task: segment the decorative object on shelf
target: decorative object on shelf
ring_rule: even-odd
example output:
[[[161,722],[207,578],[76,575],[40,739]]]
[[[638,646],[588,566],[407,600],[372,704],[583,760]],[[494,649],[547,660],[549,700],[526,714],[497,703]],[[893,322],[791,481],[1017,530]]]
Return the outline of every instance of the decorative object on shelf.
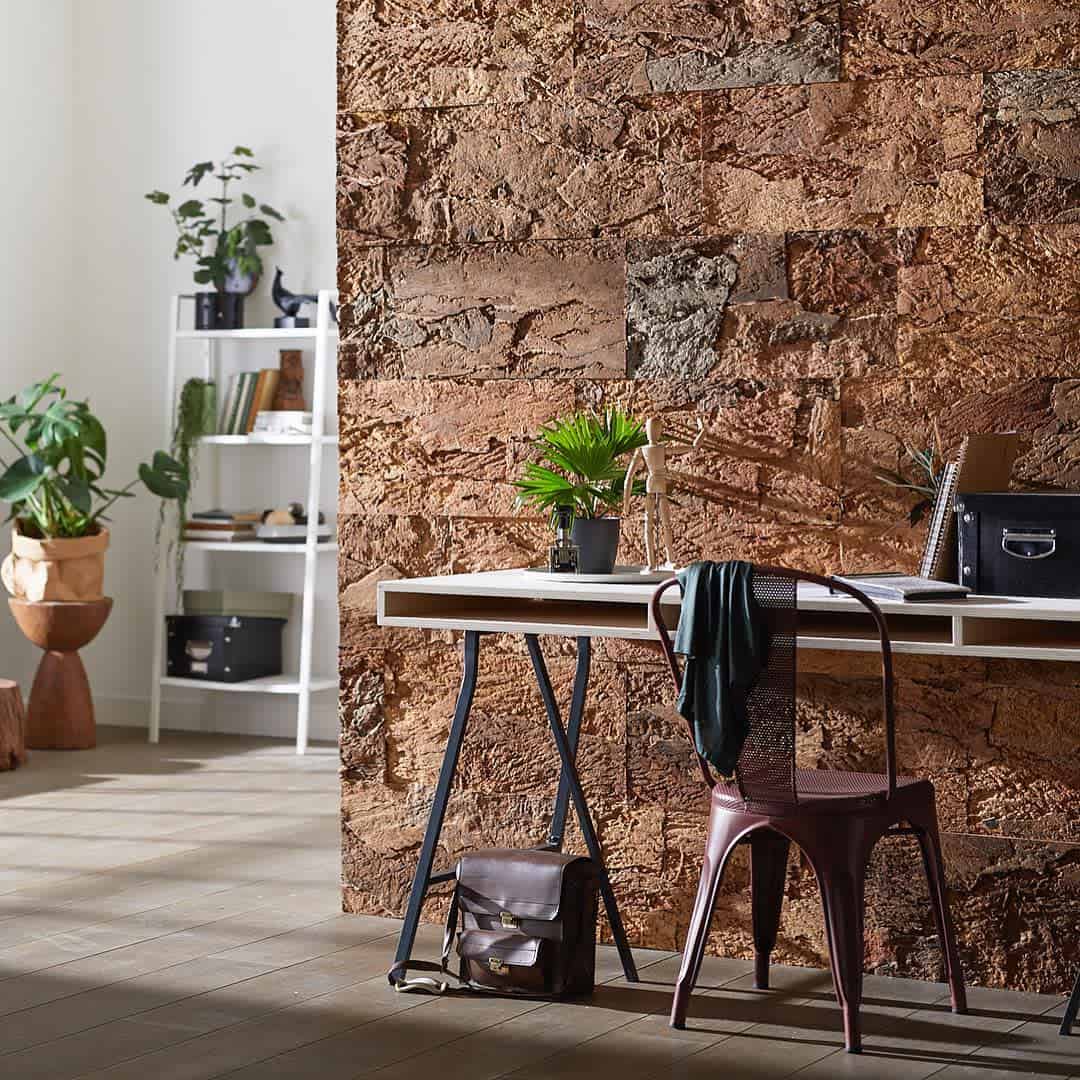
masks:
[[[525,568],[524,572],[539,580],[550,581],[572,582],[576,584],[641,584],[658,583],[672,576],[669,570],[647,571],[637,565],[615,565],[611,572],[599,574],[584,574],[579,572],[571,575],[564,572],[552,572],[546,567],[533,567]]]
[[[282,630],[287,620],[283,618],[247,617],[236,615],[185,615],[166,616],[167,650],[167,669],[170,677],[190,678],[230,683],[282,674]]]
[[[313,418],[311,412],[301,411],[286,411],[266,410],[256,414],[253,435],[292,435],[309,436],[313,434]]]
[[[183,590],[182,597],[183,610],[185,615],[219,615],[242,616],[254,618],[290,618],[295,598],[294,593],[284,592],[233,590],[227,589],[209,590]]]
[[[306,542],[308,518],[301,503],[291,503],[287,509],[278,509],[266,511],[263,515],[262,522],[255,531],[257,539],[266,543],[291,544],[301,544]],[[330,528],[322,528],[326,523],[325,515],[320,511],[318,518],[317,538],[320,543],[329,541],[333,534]]]
[[[12,598],[9,605],[19,628],[30,641],[44,651],[32,686],[27,715],[27,746],[33,749],[86,749],[96,746],[96,730],[93,703],[87,675],[78,652],[95,638],[108,618],[113,602],[109,597],[87,602],[30,602]]]
[[[26,762],[27,758],[25,739],[26,735],[26,717],[22,695],[18,684],[14,680],[0,679],[0,771],[13,770]]]
[[[219,161],[198,162],[188,170],[182,186],[195,188],[210,174],[220,185],[220,194],[203,202],[193,197],[173,206],[167,193],[156,189],[144,196],[154,204],[169,207],[178,235],[173,257],[190,256],[196,259],[195,282],[200,285],[212,285],[214,291],[196,292],[196,330],[236,330],[243,326],[243,297],[254,290],[262,274],[263,264],[258,249],[273,244],[271,229],[265,218],[284,222],[284,216],[267,204],[261,204],[248,192],[240,193],[239,200],[249,216],[231,226],[228,221],[229,207],[237,201],[229,186],[237,183],[259,168],[249,147],[239,145]]]
[[[959,578],[957,558],[956,519],[954,504],[957,492],[980,492],[1003,491],[1008,487],[1013,464],[1019,449],[1019,436],[1015,433],[981,434],[965,436],[955,461],[946,464],[936,493],[919,568],[920,576],[940,581],[957,582]]]
[[[284,313],[274,319],[274,328],[309,328],[310,319],[298,315],[304,304],[317,304],[318,296],[311,294],[295,294],[285,288],[283,282],[283,273],[280,267],[276,267],[271,292],[273,303]]]
[[[559,508],[568,508],[573,516],[571,539],[578,549],[578,572],[591,574],[611,572],[615,564],[619,535],[619,518],[606,516],[607,511],[619,507],[623,500],[624,469],[621,459],[645,443],[645,435],[641,423],[616,407],[609,407],[600,415],[584,412],[554,422],[542,428],[532,447],[541,460],[525,463],[521,479],[516,482],[518,506],[531,506],[554,516]]]
[[[280,375],[270,408],[273,411],[296,412],[305,412],[306,408],[303,386],[304,374],[301,350],[279,350],[279,367]]]
[[[648,571],[654,571],[660,568],[656,555],[658,538],[662,545],[665,557],[664,568],[674,568],[673,550],[675,546],[670,514],[670,490],[672,483],[684,477],[668,468],[668,459],[672,456],[685,454],[697,449],[706,434],[703,422],[699,418],[697,434],[689,444],[666,444],[663,440],[663,424],[661,418],[653,416],[648,419],[645,426],[647,442],[635,449],[626,472],[623,488],[623,517],[628,516],[631,496],[638,493],[635,488],[635,476],[643,465],[646,471],[644,536]]]
[[[278,384],[280,373],[275,367],[233,374],[230,378],[229,388],[218,424],[220,434],[250,434],[254,429],[258,414],[269,409]]]
[[[946,466],[941,446],[940,434],[935,422],[934,429],[934,443],[922,450],[904,443],[900,469],[904,469],[904,462],[910,462],[914,469],[913,475],[906,475],[904,471],[880,469],[874,471],[875,478],[891,487],[921,496],[909,510],[907,520],[909,525],[913,527],[919,524],[934,505],[946,477]]]
[[[577,573],[579,564],[579,549],[570,536],[573,520],[573,510],[563,505],[555,509],[555,519],[556,535],[554,544],[549,548],[548,569],[549,573]]]
[[[13,522],[12,550],[0,568],[3,584],[15,599],[30,601],[96,601],[102,598],[105,552],[109,542],[105,513],[118,499],[132,496],[132,488],[140,482],[161,499],[185,499],[188,489],[188,472],[182,464],[161,450],[154,454],[151,465],[140,464],[138,477],[119,490],[102,486],[107,457],[106,432],[86,401],[71,401],[54,374],[0,405],[0,430],[22,456],[9,464],[0,479],[0,501],[10,503]]]

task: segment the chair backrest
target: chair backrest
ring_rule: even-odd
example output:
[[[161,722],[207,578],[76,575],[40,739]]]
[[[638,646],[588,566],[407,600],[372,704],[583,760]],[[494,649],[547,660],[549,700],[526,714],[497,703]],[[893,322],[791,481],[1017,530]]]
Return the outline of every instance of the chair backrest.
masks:
[[[754,565],[752,585],[767,641],[767,661],[743,703],[749,730],[736,767],[736,782],[746,804],[795,805],[798,801],[795,779],[795,733],[799,582],[822,585],[851,596],[863,606],[874,620],[881,655],[883,704],[886,751],[886,771],[890,796],[895,793],[895,728],[891,647],[884,617],[874,602],[859,590],[835,579],[786,568]],[[661,600],[663,593],[678,583],[674,577],[661,584],[653,594],[651,606],[654,621],[677,688],[681,686],[682,673],[663,614]],[[706,782],[711,786],[715,783],[707,763],[699,757],[699,766]]]

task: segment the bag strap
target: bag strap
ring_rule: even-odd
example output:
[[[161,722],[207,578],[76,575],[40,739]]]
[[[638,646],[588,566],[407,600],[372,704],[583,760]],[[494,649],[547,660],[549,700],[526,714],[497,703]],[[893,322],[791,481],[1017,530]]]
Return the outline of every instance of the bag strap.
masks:
[[[395,963],[388,972],[388,978],[396,992],[422,992],[438,995],[454,992],[460,993],[470,988],[449,970],[449,961],[459,917],[459,887],[457,884],[451,896],[445,925],[440,963],[408,959]],[[409,969],[435,972],[441,975],[441,979],[424,976],[410,979],[405,977]],[[450,979],[455,980],[459,985],[451,986]]]

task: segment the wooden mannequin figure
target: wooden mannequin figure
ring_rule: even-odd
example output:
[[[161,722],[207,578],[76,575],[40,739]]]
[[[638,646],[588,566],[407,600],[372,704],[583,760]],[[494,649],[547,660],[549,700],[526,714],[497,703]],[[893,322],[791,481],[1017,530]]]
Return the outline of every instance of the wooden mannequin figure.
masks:
[[[690,444],[664,444],[663,439],[663,426],[660,417],[649,417],[645,423],[647,444],[634,450],[624,480],[623,518],[628,516],[635,476],[643,464],[646,470],[645,519],[644,537],[648,570],[674,568],[673,554],[674,542],[669,499],[671,482],[681,479],[681,474],[671,472],[667,466],[669,456],[686,454],[698,448],[705,434],[703,422],[698,419],[698,433]],[[661,568],[656,557],[656,543],[657,523],[666,561]]]

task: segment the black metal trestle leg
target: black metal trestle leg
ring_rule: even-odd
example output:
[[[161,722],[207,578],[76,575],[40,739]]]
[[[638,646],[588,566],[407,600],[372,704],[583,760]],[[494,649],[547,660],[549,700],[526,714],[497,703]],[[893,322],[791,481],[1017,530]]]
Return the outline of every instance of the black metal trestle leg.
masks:
[[[388,976],[391,986],[402,980],[400,969],[410,958],[433,868],[435,854],[445,815],[451,786],[455,773],[476,686],[478,667],[479,631],[466,631],[464,642],[464,669],[453,721],[441,768],[431,812],[429,817],[398,943],[394,965]]]
[[[1070,997],[1059,1030],[1059,1035],[1066,1036],[1071,1035],[1071,1029],[1080,1011],[1080,974],[1079,972]]]
[[[533,667],[548,716],[550,728],[560,756],[562,767],[562,779],[567,785],[589,854],[597,867],[600,893],[604,902],[615,943],[627,981],[638,982],[638,975],[600,848],[577,772],[574,757],[568,742],[538,639],[535,634],[526,634],[526,641]],[[579,676],[581,671],[579,657]]]
[[[591,654],[591,640],[588,636],[577,637],[577,664],[570,708],[566,728],[566,738],[571,758],[576,759],[590,670]],[[569,775],[562,769],[549,833],[548,846],[561,851],[564,836],[570,796]]]

